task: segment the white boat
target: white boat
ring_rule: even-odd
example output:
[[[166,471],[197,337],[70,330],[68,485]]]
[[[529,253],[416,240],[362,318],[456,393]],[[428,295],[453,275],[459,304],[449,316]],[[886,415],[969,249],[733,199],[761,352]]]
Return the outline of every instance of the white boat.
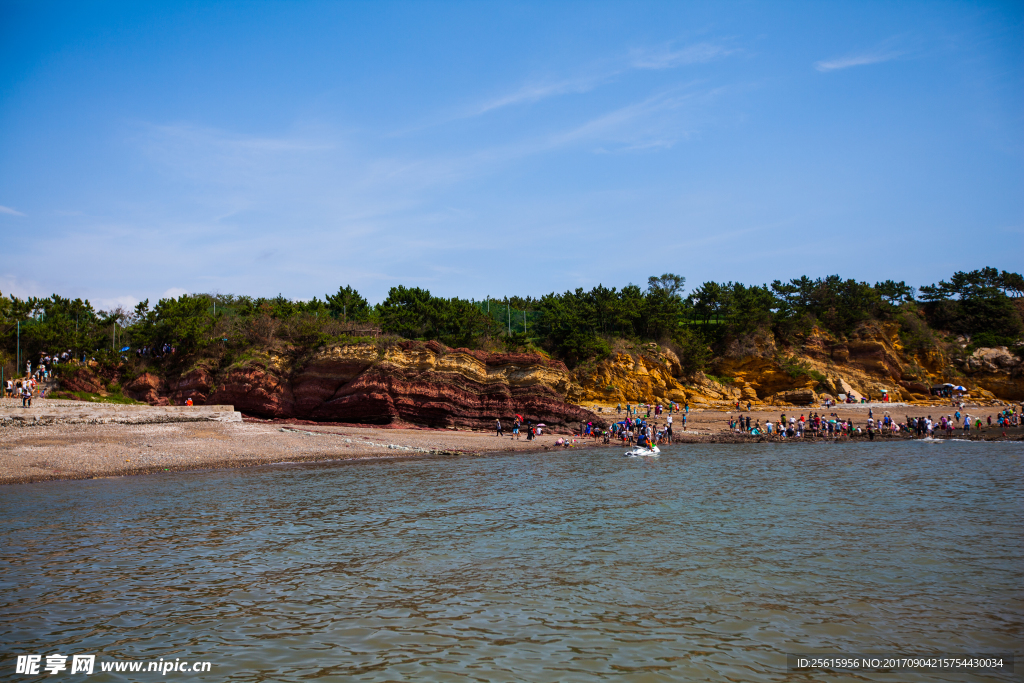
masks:
[[[655,445],[650,448],[638,446],[629,451],[624,454],[627,457],[655,457],[660,455],[660,449]]]

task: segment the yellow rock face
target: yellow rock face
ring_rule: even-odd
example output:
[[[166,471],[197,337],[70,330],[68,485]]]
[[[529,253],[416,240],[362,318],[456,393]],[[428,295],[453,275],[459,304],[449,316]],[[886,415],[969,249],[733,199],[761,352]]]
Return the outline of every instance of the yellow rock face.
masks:
[[[668,401],[683,402],[687,401],[687,393],[683,385],[673,375],[673,368],[678,372],[679,363],[677,358],[654,352],[634,355],[619,352],[592,367],[577,369],[573,377],[574,381],[567,392],[567,400],[585,406],[595,404],[603,406],[613,406],[619,403],[664,403]]]
[[[722,385],[701,374],[682,379],[679,360],[670,351],[654,347],[633,354],[619,353],[593,365],[576,369],[566,399],[583,406],[613,406],[619,403],[664,403],[669,400],[700,405],[727,407],[737,400],[753,403],[786,404],[794,400],[806,405],[810,396],[815,403],[826,394],[834,398],[841,394],[879,399],[885,391],[893,402],[931,403],[939,400],[928,393],[928,388],[956,378],[956,384],[966,384],[976,398],[1016,399],[1024,396],[1024,381],[1019,360],[998,350],[980,350],[961,364],[969,374],[962,375],[944,349],[936,347],[912,353],[903,348],[896,324],[874,324],[858,330],[854,338],[840,342],[815,329],[795,348],[780,350],[770,336],[734,345],[714,362],[714,375],[732,380]]]
[[[303,379],[337,378],[348,381],[375,364],[417,374],[428,373],[453,373],[480,384],[505,383],[515,387],[548,386],[564,396],[570,385],[570,375],[561,363],[547,361],[539,356],[524,354],[485,354],[444,348],[439,345],[419,345],[408,348],[398,345],[392,345],[380,350],[369,344],[326,347],[306,363],[301,375]]]

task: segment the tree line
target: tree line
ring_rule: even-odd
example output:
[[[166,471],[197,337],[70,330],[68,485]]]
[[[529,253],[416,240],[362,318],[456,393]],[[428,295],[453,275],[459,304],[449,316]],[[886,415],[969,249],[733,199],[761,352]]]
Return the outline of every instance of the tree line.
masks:
[[[954,274],[950,279],[915,289],[902,281],[865,282],[833,276],[813,279],[806,277],[760,285],[708,281],[687,292],[685,277],[669,273],[649,278],[645,288],[631,283],[619,289],[602,285],[541,296],[483,300],[436,297],[427,288],[392,286],[385,300],[373,306],[352,286],[340,287],[336,293],[308,300],[203,294],[189,294],[160,300],[152,307],[147,299],[131,309],[97,310],[87,300],[65,298],[55,294],[47,298],[0,297],[0,349],[5,365],[18,358],[35,359],[41,354],[71,350],[76,357],[101,357],[112,361],[133,353],[174,361],[214,348],[239,350],[278,343],[300,349],[383,336],[411,339],[434,339],[453,347],[542,350],[573,365],[608,354],[616,338],[674,344],[687,370],[700,370],[732,340],[770,332],[784,345],[816,326],[841,339],[869,320],[897,321],[908,334],[908,345],[933,343],[932,329],[966,336],[983,345],[1013,345],[1024,332],[1021,315],[1024,280],[1020,274],[986,268]]]

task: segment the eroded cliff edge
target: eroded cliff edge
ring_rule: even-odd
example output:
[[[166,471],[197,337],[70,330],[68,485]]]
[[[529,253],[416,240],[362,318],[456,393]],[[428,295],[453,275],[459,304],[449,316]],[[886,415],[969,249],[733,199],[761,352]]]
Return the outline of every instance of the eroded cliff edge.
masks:
[[[566,397],[577,404],[604,406],[631,403],[688,402],[697,406],[722,407],[740,401],[744,403],[782,405],[809,405],[845,394],[879,399],[884,391],[893,402],[928,403],[939,401],[931,390],[947,383],[964,386],[974,401],[1018,401],[1024,399],[1024,366],[1019,355],[1004,347],[972,348],[966,339],[926,348],[909,348],[902,342],[897,325],[874,322],[863,325],[849,338],[838,339],[816,328],[786,348],[778,345],[770,332],[733,341],[711,364],[708,373],[685,374],[678,356],[668,347],[652,343],[625,344],[601,361],[582,364],[573,371]]]
[[[196,404],[229,404],[245,414],[260,417],[374,424],[411,424],[443,428],[493,429],[495,418],[508,419],[515,415],[559,429],[589,421],[604,424],[598,416],[564,399],[571,379],[565,364],[534,354],[496,353],[448,348],[437,342],[408,341],[392,344],[359,344],[323,347],[308,357],[295,359],[269,351],[254,351],[223,369],[202,363],[169,382],[147,372],[124,385],[125,394],[154,405],[167,402],[180,404],[190,397]]]

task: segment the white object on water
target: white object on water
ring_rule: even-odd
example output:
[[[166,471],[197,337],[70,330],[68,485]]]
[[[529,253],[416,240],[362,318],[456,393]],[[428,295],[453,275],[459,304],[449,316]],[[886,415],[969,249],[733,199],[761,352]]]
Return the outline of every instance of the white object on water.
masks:
[[[656,445],[650,448],[640,447],[639,446],[623,454],[627,457],[655,457],[660,455],[660,450]]]

